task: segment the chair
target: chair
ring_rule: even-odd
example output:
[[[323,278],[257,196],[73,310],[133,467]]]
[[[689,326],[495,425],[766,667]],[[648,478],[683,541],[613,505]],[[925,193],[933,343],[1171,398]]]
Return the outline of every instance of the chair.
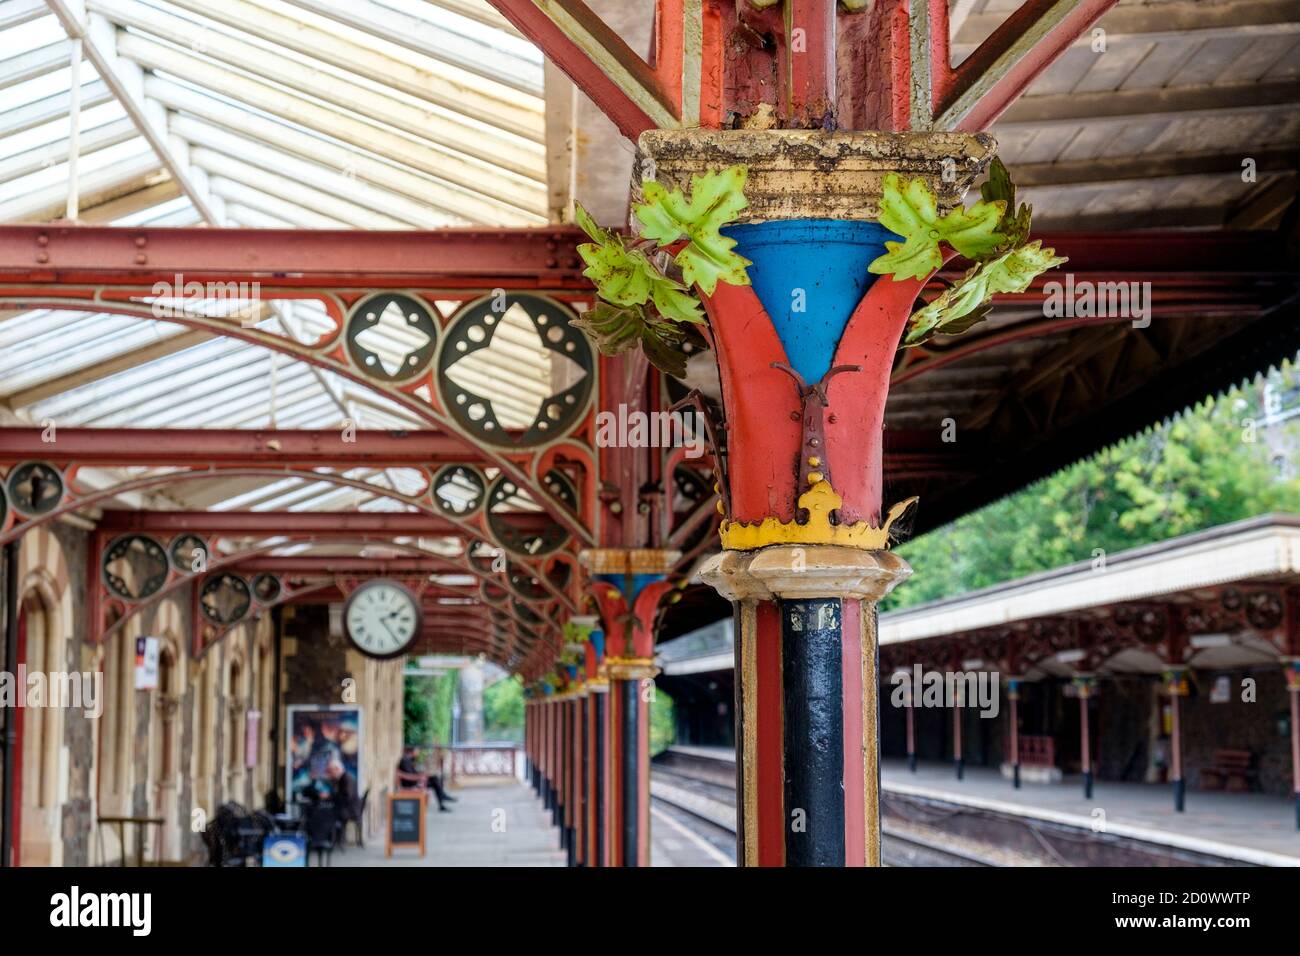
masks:
[[[306,835],[308,864],[313,850],[317,855],[318,865],[330,866],[330,859],[337,839],[338,815],[336,808],[331,804],[320,803],[309,808],[306,813],[304,829]]]
[[[228,803],[219,807],[213,818],[203,832],[203,839],[209,854],[209,865],[219,867],[244,866],[244,858],[241,854],[242,842],[241,829],[251,826],[246,809],[235,803]]]
[[[1213,752],[1212,765],[1201,770],[1201,787],[1206,790],[1224,790],[1238,792],[1246,792],[1251,790],[1256,773],[1253,766],[1254,761],[1253,754],[1246,750],[1219,749]]]
[[[394,791],[420,791],[428,789],[427,784],[427,774],[421,771],[413,774],[408,774],[398,769],[394,776]]]
[[[343,825],[343,842],[346,842],[347,823],[355,824],[356,846],[364,849],[364,824],[366,808],[371,790],[368,788],[363,795],[358,808],[356,817],[345,821]]]

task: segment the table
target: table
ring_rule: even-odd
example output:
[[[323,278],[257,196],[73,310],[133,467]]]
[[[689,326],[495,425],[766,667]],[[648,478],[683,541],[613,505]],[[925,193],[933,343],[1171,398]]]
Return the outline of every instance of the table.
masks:
[[[161,817],[131,816],[99,816],[96,823],[101,827],[105,824],[116,825],[119,835],[119,842],[122,854],[122,865],[127,866],[125,830],[127,824],[137,824],[136,837],[137,850],[136,857],[136,867],[143,866],[145,826],[155,826],[161,828],[166,820]],[[156,844],[155,863],[161,863],[162,842],[160,833]],[[97,829],[101,862],[103,859],[103,850],[102,829]]]

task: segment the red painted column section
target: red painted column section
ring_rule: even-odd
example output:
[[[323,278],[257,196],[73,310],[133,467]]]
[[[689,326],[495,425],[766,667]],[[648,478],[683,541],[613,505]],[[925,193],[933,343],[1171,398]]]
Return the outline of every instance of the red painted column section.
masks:
[[[916,754],[915,743],[915,707],[913,702],[909,700],[906,710],[906,746],[908,757],[912,757]]]
[[[1182,755],[1180,717],[1180,696],[1177,692],[1170,696],[1171,714],[1171,779],[1176,783],[1182,780]]]
[[[622,812],[622,782],[619,770],[622,765],[622,742],[620,732],[623,694],[619,693],[620,682],[612,678],[609,681],[607,733],[607,746],[609,758],[606,772],[607,794],[606,805],[608,817],[607,842],[607,866],[621,866],[623,841]]]
[[[775,602],[759,602],[755,612],[756,622],[757,688],[756,742],[757,772],[757,807],[758,865],[780,867],[785,863],[784,835],[786,823],[784,807],[784,789],[782,639],[779,609]]]
[[[1291,687],[1289,691],[1290,707],[1291,752],[1293,768],[1293,791],[1296,798],[1297,808],[1297,825],[1300,826],[1300,687]]]
[[[961,776],[963,755],[962,750],[962,708],[954,702],[953,713],[953,756],[959,777]]]
[[[864,739],[864,705],[876,706],[874,685],[869,700],[864,700],[863,672],[862,609],[860,601],[846,599],[843,603],[842,622],[843,645],[841,650],[843,715],[843,773],[845,828],[845,866],[868,866],[866,841],[867,787],[867,762],[871,763],[871,773],[875,773],[876,759],[867,760],[866,746],[874,746],[875,734]]]
[[[579,865],[585,864],[584,841],[585,837],[583,772],[585,743],[585,719],[586,697],[584,693],[572,701],[572,745],[573,761],[570,791],[573,805],[571,815],[573,831],[575,862]]]
[[[1088,695],[1080,694],[1079,700],[1080,708],[1081,736],[1080,740],[1081,748],[1081,769],[1084,774],[1091,772],[1091,753],[1088,702]]]
[[[12,816],[13,831],[11,838],[12,855],[8,865],[15,867],[21,866],[23,790],[24,720],[25,707],[15,707],[10,709],[7,719],[13,719],[16,732],[14,740],[13,779],[9,794],[13,801]],[[24,663],[26,658],[26,616],[21,598],[17,607],[9,612],[18,614],[17,635],[17,659]],[[126,848],[122,846],[122,861],[126,861]],[[25,689],[19,688],[18,693],[25,693]]]
[[[641,770],[637,799],[638,827],[637,865],[641,867],[651,866],[650,839],[650,802],[649,791],[650,745],[650,721],[647,685],[653,687],[653,681],[647,678],[639,681],[637,697],[638,715],[637,725],[638,729],[638,765]]]
[[[603,784],[603,797],[604,831],[606,835],[603,862],[604,867],[614,866],[618,851],[619,839],[616,810],[618,792],[615,770],[618,765],[617,749],[618,745],[617,735],[614,731],[617,725],[617,705],[611,682],[610,690],[606,695],[605,717],[603,730],[605,745]]]
[[[556,704],[548,698],[544,710],[546,726],[546,771],[552,796],[552,807],[554,808],[558,799],[556,773]],[[555,815],[553,809],[553,820]]]
[[[1018,777],[1020,761],[1019,752],[1018,711],[1018,694],[1013,694],[1010,699],[1010,712],[1009,716],[1010,724],[1010,760],[1013,770],[1013,781],[1015,786],[1020,786]]]
[[[572,747],[572,700],[565,699],[559,706],[560,734],[560,753],[559,778],[562,804],[561,825],[566,834],[565,840],[567,846],[568,832],[573,827],[573,805],[571,789]]]
[[[597,755],[596,737],[598,728],[596,719],[597,701],[597,691],[591,691],[586,699],[586,705],[584,717],[586,730],[586,771],[583,783],[585,797],[584,830],[585,837],[584,848],[584,859],[587,866],[602,866],[603,862],[598,856],[597,823],[596,763]]]

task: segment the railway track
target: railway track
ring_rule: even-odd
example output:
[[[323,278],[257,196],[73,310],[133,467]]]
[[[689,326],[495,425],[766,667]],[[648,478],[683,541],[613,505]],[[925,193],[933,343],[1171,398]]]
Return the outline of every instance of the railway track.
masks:
[[[651,773],[652,806],[656,806],[716,845],[721,846],[729,838],[733,855],[736,830],[734,787],[720,782],[722,774],[697,770],[690,765],[665,766],[654,764]],[[976,867],[1001,865],[993,860],[910,833],[904,833],[886,822],[882,828],[881,862],[886,866],[907,867]]]
[[[904,834],[887,824],[882,824],[881,859],[883,865],[898,867],[990,867],[1003,865],[988,858],[911,834]]]

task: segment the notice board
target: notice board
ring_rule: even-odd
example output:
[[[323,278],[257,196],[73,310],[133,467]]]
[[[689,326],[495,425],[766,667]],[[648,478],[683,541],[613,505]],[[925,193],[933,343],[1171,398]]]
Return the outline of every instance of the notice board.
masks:
[[[411,846],[418,846],[421,856],[425,855],[427,795],[425,791],[398,791],[390,794],[388,798],[388,819],[386,856],[391,856],[394,847]]]

